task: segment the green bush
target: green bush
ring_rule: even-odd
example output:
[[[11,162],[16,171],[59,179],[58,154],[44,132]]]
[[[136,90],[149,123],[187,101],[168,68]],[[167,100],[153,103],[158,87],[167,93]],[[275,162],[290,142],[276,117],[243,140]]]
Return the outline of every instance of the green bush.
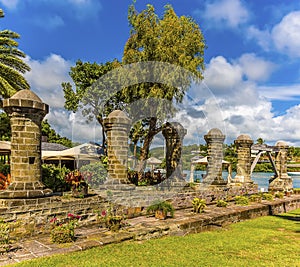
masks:
[[[42,164],[42,180],[46,187],[50,188],[54,192],[58,192],[69,191],[71,186],[67,184],[64,178],[66,174],[70,172],[70,170],[64,166],[60,168],[61,167],[56,166],[53,164]]]
[[[238,205],[247,206],[249,204],[249,200],[248,197],[244,196],[236,196],[235,199],[235,204]]]
[[[7,164],[0,163],[0,173],[1,173],[6,176],[10,173],[10,166],[11,165]]]
[[[276,192],[275,194],[275,198],[280,198],[281,200],[284,196],[284,193],[282,192]]]
[[[259,202],[260,203],[262,199],[262,196],[258,194],[254,194],[249,197],[250,202]]]
[[[206,206],[206,200],[204,199],[194,198],[192,202],[193,210],[196,213],[202,213],[204,210]]]
[[[100,162],[95,162],[90,164],[82,166],[80,169],[80,171],[83,176],[85,181],[89,186],[93,188],[97,188],[102,184],[103,184],[107,177],[107,171],[104,163]]]
[[[270,193],[263,193],[262,195],[262,199],[265,200],[272,201],[274,198],[272,194]]]
[[[228,203],[226,201],[222,200],[217,200],[216,206],[219,207],[227,207]]]

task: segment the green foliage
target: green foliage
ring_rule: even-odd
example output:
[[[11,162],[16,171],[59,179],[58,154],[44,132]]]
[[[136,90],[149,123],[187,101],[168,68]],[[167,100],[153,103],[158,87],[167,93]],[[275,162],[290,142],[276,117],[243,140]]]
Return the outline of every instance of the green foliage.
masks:
[[[203,57],[205,46],[204,38],[199,27],[191,18],[184,16],[178,17],[173,9],[171,5],[166,5],[164,15],[160,18],[158,17],[153,6],[148,4],[145,10],[137,12],[134,5],[129,6],[128,18],[131,29],[130,36],[124,48],[123,60],[123,64],[130,64],[138,62],[164,62],[179,66],[192,73],[200,80],[203,78],[202,73],[204,69],[204,62]],[[139,99],[143,99],[142,108],[151,108],[153,104],[152,98],[164,99],[168,101],[180,103],[191,82],[191,78],[184,75],[179,71],[173,73],[172,81],[168,84],[158,83],[141,83],[124,88],[123,92],[126,102],[130,103]],[[165,120],[174,113],[175,109],[169,105],[166,105],[166,101],[157,102],[156,113],[146,119],[142,119],[142,126],[144,130],[138,127],[136,136],[143,139],[143,146],[141,150],[141,160],[145,160],[148,156],[149,148],[154,136],[161,131]],[[166,77],[171,73],[165,73],[165,69],[153,68],[153,75],[159,77]],[[175,82],[179,85],[177,86],[169,86]]]
[[[118,209],[115,207],[111,205],[109,209],[101,211],[101,213],[98,212],[98,216],[100,219],[100,221],[104,222],[105,226],[110,230],[113,232],[115,232],[119,230],[125,223],[125,216],[121,215],[118,215]]]
[[[26,71],[30,71],[30,67],[22,60],[26,55],[22,51],[18,49],[18,42],[15,40],[20,38],[20,35],[10,30],[1,30],[0,33],[0,95],[4,98],[9,98],[18,91],[24,89],[30,89],[30,86],[26,80],[23,75]],[[0,18],[4,18],[4,13],[2,9],[0,9]]]
[[[274,197],[271,193],[263,193],[262,195],[262,199],[265,200],[271,201],[275,198]]]
[[[227,207],[228,203],[228,202],[225,201],[220,199],[221,200],[217,200],[216,206],[219,207]]]
[[[269,163],[260,163],[256,164],[255,169],[254,167],[254,172],[274,172],[273,168],[272,167],[271,163],[267,162]]]
[[[101,162],[94,162],[87,165],[82,166],[80,169],[81,174],[83,175],[84,179],[89,186],[94,188],[98,188],[101,184],[103,184],[107,177],[107,171],[105,165]]]
[[[249,200],[248,197],[244,196],[236,196],[235,199],[235,203],[236,205],[247,206],[249,204]]]
[[[280,198],[281,200],[284,196],[284,193],[282,192],[276,192],[275,194],[275,198]]]
[[[72,147],[72,141],[65,137],[62,137],[58,134],[56,132],[50,125],[47,120],[43,120],[45,121],[42,121],[42,129],[41,127],[42,136],[47,136],[47,142],[52,143],[56,143],[61,144],[67,147]]]
[[[12,234],[18,226],[19,224],[19,222],[8,222],[4,220],[1,217],[0,222],[0,254],[4,252],[9,252],[10,248],[11,248],[11,244],[15,241],[13,237],[12,238]]]
[[[249,198],[250,202],[259,202],[260,203],[262,199],[262,195],[260,194],[252,194]]]
[[[9,141],[11,138],[11,130],[10,121],[8,116],[5,112],[1,112],[0,115],[0,140],[5,141]]]
[[[6,176],[10,173],[10,166],[11,165],[7,164],[0,163],[0,173],[1,173]]]
[[[194,198],[192,202],[193,210],[196,213],[202,213],[204,210],[206,206],[206,200],[204,199]]]
[[[55,192],[59,192],[68,191],[70,190],[70,185],[66,182],[64,178],[66,174],[70,172],[71,171],[64,166],[62,167],[61,168],[52,164],[42,164],[42,180],[46,187],[50,188],[51,189]]]
[[[60,244],[63,243],[69,243],[75,241],[75,229],[77,225],[80,218],[80,216],[72,215],[74,214],[69,213],[67,219],[63,221],[61,221],[55,217],[49,221],[52,225],[52,229],[50,234],[51,242]]]
[[[155,201],[154,203],[147,207],[147,210],[146,210],[148,214],[150,213],[154,213],[158,210],[160,210],[164,212],[165,213],[170,213],[171,217],[175,216],[174,215],[174,208],[172,204],[166,201]]]

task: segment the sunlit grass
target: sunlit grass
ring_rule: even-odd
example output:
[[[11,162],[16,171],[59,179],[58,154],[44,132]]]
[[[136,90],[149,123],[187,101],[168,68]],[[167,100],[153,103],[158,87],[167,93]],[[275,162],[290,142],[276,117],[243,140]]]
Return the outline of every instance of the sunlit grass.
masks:
[[[189,235],[182,237],[169,237],[141,242],[130,242],[110,245],[81,252],[72,253],[65,255],[58,255],[46,258],[42,258],[21,263],[14,266],[114,266],[230,266],[300,266],[300,209],[278,216],[273,216],[263,217],[231,225],[225,229]]]

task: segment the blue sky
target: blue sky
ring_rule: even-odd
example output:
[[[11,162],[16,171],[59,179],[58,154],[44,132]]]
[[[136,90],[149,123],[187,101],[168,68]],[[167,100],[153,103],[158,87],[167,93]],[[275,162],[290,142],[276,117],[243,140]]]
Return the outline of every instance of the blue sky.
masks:
[[[282,139],[293,145],[300,145],[300,5],[300,1],[284,0],[189,0],[151,1],[137,0],[136,7],[139,11],[145,8],[147,3],[153,4],[158,14],[162,16],[164,5],[170,3],[178,15],[192,16],[199,25],[206,40],[204,84],[212,92],[222,115],[223,127],[228,142],[232,142],[238,135],[248,133],[254,141],[261,136],[270,145]],[[78,60],[102,63],[116,58],[121,60],[123,49],[130,31],[127,19],[127,10],[132,0],[0,0],[0,7],[5,11],[5,18],[1,20],[0,29],[8,28],[20,34],[19,46],[28,56],[26,60],[33,70],[25,76],[33,89],[50,107],[50,113],[46,116],[53,128],[61,134],[75,140],[84,139],[97,141],[100,130],[95,123],[91,132],[91,125],[85,125],[79,114],[71,114],[63,109],[64,100],[60,84],[64,81],[70,81],[68,74],[70,68]],[[185,117],[184,122],[188,132],[186,139],[188,143],[198,143],[197,139],[208,131],[208,125],[192,117]],[[190,95],[196,99],[200,97],[196,90],[191,90]],[[213,119],[216,114],[211,113],[211,119],[208,113],[206,120]]]

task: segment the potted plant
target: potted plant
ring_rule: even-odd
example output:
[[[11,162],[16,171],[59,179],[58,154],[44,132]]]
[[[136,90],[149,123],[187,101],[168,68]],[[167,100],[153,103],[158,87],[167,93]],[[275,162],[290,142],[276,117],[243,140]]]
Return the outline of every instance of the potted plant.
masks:
[[[88,195],[88,185],[85,181],[83,176],[78,169],[73,171],[68,173],[65,177],[65,181],[69,184],[71,185],[72,195],[75,197],[84,197]]]
[[[166,201],[156,201],[158,202],[154,202],[152,205],[148,206],[147,211],[148,215],[149,213],[153,213],[155,214],[155,218],[160,219],[166,219],[168,214],[170,214],[171,217],[174,217],[174,208],[172,204]]]

